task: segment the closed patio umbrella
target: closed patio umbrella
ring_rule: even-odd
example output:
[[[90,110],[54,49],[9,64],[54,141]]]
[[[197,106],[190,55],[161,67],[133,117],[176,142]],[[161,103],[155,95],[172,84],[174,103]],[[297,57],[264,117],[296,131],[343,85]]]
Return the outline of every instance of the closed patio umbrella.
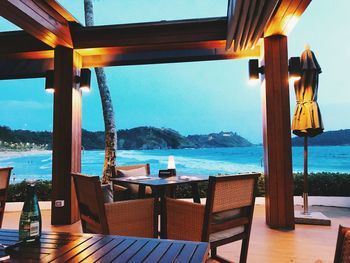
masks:
[[[297,103],[292,123],[292,130],[294,134],[300,137],[304,137],[304,187],[303,191],[304,207],[304,214],[308,214],[308,183],[307,179],[308,171],[308,137],[313,137],[323,132],[324,127],[323,126],[320,110],[317,103],[318,84],[319,76],[321,69],[314,54],[307,45],[307,47],[301,56],[301,80],[295,81],[294,85]]]

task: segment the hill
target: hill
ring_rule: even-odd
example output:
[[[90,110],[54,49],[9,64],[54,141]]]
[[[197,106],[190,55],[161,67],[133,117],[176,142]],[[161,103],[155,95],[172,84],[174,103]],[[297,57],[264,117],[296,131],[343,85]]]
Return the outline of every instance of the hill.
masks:
[[[137,127],[137,128],[121,130],[118,131],[118,149],[123,149],[127,150],[136,149],[171,149],[194,148],[231,147],[252,146],[250,142],[233,132],[228,132],[212,133],[208,135],[194,135],[184,136],[172,129],[149,127]],[[12,130],[8,127],[0,126],[0,141],[5,142],[0,145],[0,149],[3,148],[19,149],[26,148],[22,146],[29,144],[33,148],[35,144],[41,148],[51,149],[52,145],[52,136],[51,132],[36,132],[25,130]],[[82,144],[85,150],[98,149],[104,149],[104,132],[100,131],[94,132],[82,130]]]
[[[309,138],[308,143],[309,145],[316,146],[343,146],[350,145],[350,129],[341,129],[343,130],[332,131],[328,131],[321,134],[315,137]],[[303,146],[304,140],[303,138],[299,137],[296,137],[292,138],[292,145],[295,146]]]
[[[187,138],[191,141],[198,147],[202,148],[223,147],[229,147],[246,146],[250,146],[252,145],[249,141],[233,132],[221,132],[219,133],[212,133],[208,135],[189,135]]]
[[[120,130],[118,133],[118,147],[121,149],[169,149],[192,148],[197,147],[191,141],[177,132],[171,129],[162,129],[151,127],[138,127],[133,129],[125,130]]]

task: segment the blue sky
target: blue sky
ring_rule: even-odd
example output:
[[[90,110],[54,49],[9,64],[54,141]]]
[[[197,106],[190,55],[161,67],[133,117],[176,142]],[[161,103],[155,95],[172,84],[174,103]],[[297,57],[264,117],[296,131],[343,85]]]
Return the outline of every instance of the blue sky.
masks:
[[[173,128],[183,134],[203,134],[224,131],[234,131],[255,143],[262,142],[261,100],[260,87],[247,85],[248,71],[248,59],[220,61],[115,67],[105,68],[115,109],[117,125],[119,129],[131,128],[142,125]],[[346,46],[350,41],[349,21],[350,0],[327,1],[315,0],[310,5],[290,35],[288,44],[289,56],[297,56],[301,54],[305,43],[309,43],[316,55],[323,71],[321,75],[318,99],[326,131],[350,127],[348,114],[350,106],[350,89],[347,78],[347,63],[350,59],[350,48]],[[100,0],[94,1],[96,25],[153,21],[222,16],[226,16],[227,0],[182,0],[172,1],[150,0]],[[6,125],[16,129],[52,130],[52,95],[44,92],[44,79],[32,79],[30,80],[0,80],[0,125]],[[92,82],[92,92],[83,95],[83,128],[90,130],[103,130],[103,121],[99,95],[96,80],[93,75]],[[84,24],[83,9],[83,1],[59,0],[80,22]],[[0,31],[17,30],[17,28],[3,19],[0,19]],[[290,85],[291,115],[294,111],[295,99],[293,86]]]

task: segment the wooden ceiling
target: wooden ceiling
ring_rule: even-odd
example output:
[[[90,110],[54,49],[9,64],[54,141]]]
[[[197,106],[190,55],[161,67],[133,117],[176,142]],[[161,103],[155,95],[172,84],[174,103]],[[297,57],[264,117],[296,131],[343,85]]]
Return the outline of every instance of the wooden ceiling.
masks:
[[[0,79],[43,76],[46,70],[53,68],[53,49],[59,45],[74,49],[82,55],[84,67],[162,63],[255,57],[260,56],[259,38],[279,34],[288,35],[297,20],[308,6],[311,0],[228,0],[228,17],[147,23],[85,27],[81,26],[68,11],[53,0],[0,0],[0,15],[24,29],[24,31],[8,32],[0,33]]]
[[[254,47],[258,42],[260,38],[275,35],[288,35],[295,25],[297,21],[312,0],[233,0],[229,0],[228,7],[228,21],[227,34],[226,49],[232,48],[235,52],[248,49]]]

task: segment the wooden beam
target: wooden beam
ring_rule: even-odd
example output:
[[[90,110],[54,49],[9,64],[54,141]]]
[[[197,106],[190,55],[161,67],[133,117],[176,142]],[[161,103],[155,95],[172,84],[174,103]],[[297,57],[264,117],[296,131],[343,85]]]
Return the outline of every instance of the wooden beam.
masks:
[[[247,1],[237,0],[230,0],[228,10],[228,18],[227,39],[226,50],[230,47],[233,39],[233,47],[234,51],[244,50],[250,47],[254,47],[258,41],[263,35],[264,30],[277,5],[279,0],[260,1],[252,0]]]
[[[269,226],[273,228],[294,229],[293,181],[292,170],[291,143],[290,114],[288,68],[287,37],[283,36],[272,36],[264,39],[264,57],[265,78],[262,83],[263,130],[264,156],[264,166],[266,193],[266,221]]]
[[[107,54],[111,55],[129,53],[138,53],[148,51],[158,51],[184,49],[195,49],[222,48],[226,35],[226,17],[221,18],[199,19],[166,22],[120,25],[114,26],[82,27],[78,25],[72,26],[72,33],[74,37],[74,46],[77,51],[84,56],[103,55]],[[52,50],[49,46],[42,44],[34,39],[24,32],[20,31],[14,32],[0,33],[0,57],[28,58],[32,58],[37,55],[41,58],[52,58],[53,54]],[[27,43],[28,47],[24,44],[15,45],[14,43]]]
[[[312,0],[281,0],[272,18],[271,18],[264,31],[265,31],[264,36],[268,37],[272,35],[288,35],[292,30],[298,21],[301,16],[308,6]]]
[[[271,17],[276,7],[279,2],[279,0],[270,0],[266,1],[260,18],[258,24],[257,24],[251,39],[248,40],[249,46],[255,46],[261,37],[263,37],[264,29],[266,26],[266,25]]]
[[[257,27],[261,14],[262,14],[265,3],[266,0],[262,0],[257,2],[254,13],[252,15],[252,20],[250,28],[249,26],[249,31],[245,39],[244,38],[243,48],[249,48],[252,46],[251,41],[252,38],[256,27]]]
[[[227,50],[231,47],[232,43],[235,38],[239,21],[240,11],[241,13],[242,0],[229,0],[228,3],[227,22],[227,29],[226,48]]]
[[[187,43],[197,43],[222,40],[226,40],[226,30],[227,22],[226,17],[219,17],[221,18],[200,19],[173,21],[165,21],[153,23],[128,24],[124,25],[101,26],[87,27],[72,27],[72,31],[74,48],[79,49],[114,47],[122,48],[129,47],[134,47],[142,49],[149,48],[157,49],[165,47],[167,45],[178,45],[179,48],[187,48]]]
[[[31,78],[44,77],[47,70],[53,70],[54,66],[54,62],[53,59],[0,59],[0,80],[9,79]]]
[[[0,14],[8,20],[20,27],[33,36],[53,48],[59,45],[69,47],[73,47],[68,21],[46,1],[22,0],[2,0],[0,3]]]
[[[258,1],[256,0],[252,0],[250,5],[249,8],[245,25],[245,29],[242,35],[239,45],[245,49],[246,49],[247,38],[249,34],[249,33],[252,29],[252,24],[254,20],[255,16],[257,16],[259,10]]]
[[[186,49],[176,50],[156,51],[138,52],[132,53],[116,54],[86,55],[83,58],[83,68],[112,66],[131,65],[150,64],[167,63],[182,62],[205,61],[213,60],[236,59],[251,57],[260,57],[260,47],[256,47],[255,49],[251,49],[239,52],[227,51],[223,48],[219,49]]]
[[[44,0],[47,4],[63,17],[65,19],[69,22],[75,23],[79,23],[79,21],[69,12],[55,0]]]
[[[81,168],[81,116],[82,112],[81,97],[81,92],[78,88],[75,82],[75,76],[80,75],[81,61],[81,57],[74,50],[64,47],[57,47],[55,50],[55,56],[54,85],[55,91],[54,95],[53,144],[52,173],[52,204],[51,221],[53,225],[58,225],[71,224],[79,220],[78,208],[74,190],[74,186],[71,177],[71,172],[80,172]],[[64,200],[64,205],[61,207],[55,205],[56,201]]]
[[[21,57],[17,54],[23,54],[22,58],[26,58],[25,55],[27,53],[40,52],[53,51],[51,47],[40,41],[24,31],[13,31],[11,32],[0,32],[0,58],[6,57],[10,57],[14,55],[18,58]]]
[[[101,51],[99,55],[90,55],[84,49],[81,54],[83,62],[82,67],[84,68],[99,67],[114,66],[131,65],[150,64],[199,61],[219,60],[232,59],[237,59],[251,57],[260,57],[260,47],[239,52],[227,51],[224,49],[225,44],[223,40],[222,44],[223,48],[190,49],[155,51],[136,52],[124,53],[119,53],[115,51],[108,50],[108,52]],[[40,58],[39,54],[38,52],[28,53],[25,54],[26,59],[21,58],[24,54],[15,54],[19,56],[17,57],[14,55],[8,58],[0,58],[0,80],[9,79],[29,78],[44,77],[47,70],[53,70],[54,66],[54,58]],[[52,53],[44,55],[44,57],[53,57]],[[34,59],[35,56],[39,56],[38,59]]]
[[[234,43],[234,51],[240,50],[241,48],[240,43],[245,30],[245,26],[249,9],[249,8],[251,4],[252,6],[251,1],[244,1],[240,17],[238,25]]]

